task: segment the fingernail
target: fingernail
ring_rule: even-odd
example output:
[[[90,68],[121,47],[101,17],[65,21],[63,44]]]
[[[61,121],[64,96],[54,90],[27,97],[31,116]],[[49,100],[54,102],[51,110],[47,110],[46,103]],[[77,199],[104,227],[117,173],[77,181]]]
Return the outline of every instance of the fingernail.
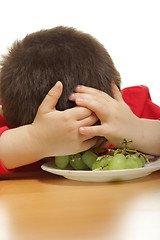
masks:
[[[81,87],[79,84],[77,87],[76,85],[75,91],[79,91]]]
[[[80,133],[83,134],[85,133],[85,128],[84,127],[80,127],[79,130]]]
[[[70,100],[74,100],[75,98],[75,94],[73,93],[71,94],[70,94],[69,98]]]
[[[56,81],[55,87],[58,88],[60,87],[60,81],[58,81],[57,83]]]

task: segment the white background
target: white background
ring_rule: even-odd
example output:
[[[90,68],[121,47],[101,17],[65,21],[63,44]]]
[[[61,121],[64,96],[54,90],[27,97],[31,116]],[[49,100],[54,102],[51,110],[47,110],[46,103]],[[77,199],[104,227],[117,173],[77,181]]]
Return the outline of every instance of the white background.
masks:
[[[105,47],[108,51],[112,58],[118,71],[120,72],[122,79],[122,87],[145,84],[149,87],[152,99],[156,104],[160,105],[160,95],[159,91],[160,87],[160,6],[160,0],[43,0],[0,0],[0,55],[7,53],[7,47],[10,47],[14,40],[23,38],[27,34],[38,30],[55,27],[61,25],[74,27],[85,32],[89,33],[99,40]]]

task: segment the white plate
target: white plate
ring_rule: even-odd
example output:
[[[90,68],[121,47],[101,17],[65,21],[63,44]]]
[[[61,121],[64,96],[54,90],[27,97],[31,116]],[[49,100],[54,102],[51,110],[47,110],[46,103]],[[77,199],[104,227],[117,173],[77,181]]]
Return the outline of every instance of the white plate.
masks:
[[[86,170],[75,170],[71,169],[63,170],[56,168],[54,161],[48,162],[42,165],[41,168],[46,171],[55,174],[63,176],[68,179],[73,180],[88,182],[102,182],[121,181],[130,180],[146,176],[150,174],[155,171],[160,169],[160,157],[155,161],[151,161],[148,165],[148,163],[142,168],[131,169],[117,170],[96,171]]]

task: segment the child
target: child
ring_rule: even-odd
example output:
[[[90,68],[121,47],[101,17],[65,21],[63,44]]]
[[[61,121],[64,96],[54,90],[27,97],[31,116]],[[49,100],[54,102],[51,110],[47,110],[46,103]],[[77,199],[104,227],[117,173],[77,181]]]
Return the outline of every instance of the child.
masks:
[[[83,149],[88,148],[95,143],[95,139],[88,140],[89,142],[87,147],[86,139],[81,140],[82,135],[77,135],[78,130],[76,122],[85,124],[94,124],[97,119],[95,115],[88,110],[75,108],[68,110],[72,107],[76,107],[74,103],[67,99],[77,84],[82,84],[100,89],[111,95],[110,83],[112,78],[120,89],[120,76],[107,52],[99,42],[89,35],[76,30],[72,28],[58,27],[48,30],[43,30],[26,36],[22,41],[18,41],[14,43],[7,56],[3,57],[2,62],[0,80],[0,90],[3,109],[3,114],[9,125],[12,129],[4,132],[0,140],[0,158],[5,167],[9,169],[27,164],[37,160],[43,157],[70,154],[74,152],[79,152],[82,150],[82,142],[86,143]],[[55,108],[62,111],[68,109],[67,111],[59,112],[59,117],[46,122],[47,130],[52,127],[50,134],[52,137],[52,151],[44,154],[43,150],[45,145],[47,146],[48,139],[42,130],[42,121],[37,121],[36,113],[46,94],[59,79],[64,86],[62,96],[58,93],[60,98]],[[42,137],[46,138],[46,145],[39,140],[40,156],[35,155],[35,153],[30,152],[32,147],[37,144],[37,140]],[[26,143],[30,126],[35,127],[37,132],[32,136],[34,139],[34,144]],[[62,124],[62,132],[66,136],[58,135],[61,140],[61,144],[56,146],[53,140],[57,139],[57,132]],[[67,136],[65,133],[65,129],[71,128],[70,135],[66,142]],[[18,141],[14,141],[14,136],[18,136]],[[34,123],[40,122],[39,127]],[[81,114],[76,111],[84,111]],[[42,132],[39,138],[39,131]],[[72,145],[72,149],[68,148]],[[1,129],[6,131],[6,128]],[[35,147],[37,152],[38,147]],[[75,128],[74,132],[72,128]]]
[[[16,128],[7,131],[2,135],[0,145],[0,157],[3,163],[9,169],[35,161],[43,157],[59,155],[64,155],[75,152],[81,152],[80,145],[88,139],[84,134],[78,134],[78,127],[89,126],[94,124],[97,120],[96,116],[89,110],[85,108],[75,108],[76,104],[72,101],[69,101],[69,96],[73,91],[77,85],[83,85],[98,89],[112,96],[111,83],[114,79],[115,84],[119,90],[121,81],[119,72],[116,69],[111,58],[103,46],[95,39],[89,35],[76,30],[72,28],[58,27],[48,30],[43,30],[26,36],[23,40],[15,42],[8,55],[3,58],[0,80],[0,87],[3,110],[3,114],[11,128]],[[19,157],[7,156],[8,148],[9,141],[4,141],[5,137],[15,136],[19,130],[23,141],[19,140],[16,146],[17,152],[19,155],[19,150],[18,146],[20,141],[24,145],[26,134],[30,137],[26,128],[33,129],[35,129],[31,135],[33,138],[33,143],[30,145],[28,140],[26,151],[28,154],[34,145],[38,155],[32,157],[30,162],[26,156],[26,161],[23,150]],[[54,87],[53,91],[56,96],[51,105],[60,111],[52,111],[50,106],[50,111],[52,114],[52,121],[49,116],[48,111],[42,112],[41,109],[44,104],[43,99],[49,90],[57,81],[61,81],[64,87],[62,95],[62,85],[60,84],[58,89]],[[94,144],[97,139],[94,138],[89,140],[90,146]],[[128,104],[131,106],[135,99],[128,98]],[[69,127],[71,129],[70,136],[64,134]],[[75,136],[77,141],[75,150],[73,144]],[[59,136],[59,140],[56,147],[54,147],[55,141]],[[127,96],[128,92],[132,93],[132,90],[127,90],[123,97]],[[41,146],[47,149],[47,154],[45,154]],[[62,124],[62,129],[61,134],[58,133],[59,129]],[[49,149],[47,141],[52,142]],[[76,121],[81,123],[79,126],[75,124]],[[6,149],[2,140],[6,143]],[[38,109],[41,102],[43,105]],[[37,109],[39,114],[36,115]],[[157,119],[157,116],[152,117]],[[23,159],[24,162],[19,161]],[[75,132],[73,128],[76,128]]]

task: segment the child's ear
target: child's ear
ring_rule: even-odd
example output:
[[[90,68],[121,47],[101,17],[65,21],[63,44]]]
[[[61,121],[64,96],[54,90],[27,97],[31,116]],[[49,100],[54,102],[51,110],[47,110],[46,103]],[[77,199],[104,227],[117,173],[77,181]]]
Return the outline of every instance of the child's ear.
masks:
[[[118,101],[123,101],[123,100],[122,96],[121,91],[117,85],[116,85],[114,81],[112,82],[111,83],[111,88],[113,96],[113,98],[117,100]]]
[[[112,77],[111,82],[111,87],[112,89],[113,85],[116,85],[119,90],[121,91],[121,87],[120,84],[116,84],[116,82]]]
[[[0,115],[3,116],[2,104],[1,106],[0,104]]]

